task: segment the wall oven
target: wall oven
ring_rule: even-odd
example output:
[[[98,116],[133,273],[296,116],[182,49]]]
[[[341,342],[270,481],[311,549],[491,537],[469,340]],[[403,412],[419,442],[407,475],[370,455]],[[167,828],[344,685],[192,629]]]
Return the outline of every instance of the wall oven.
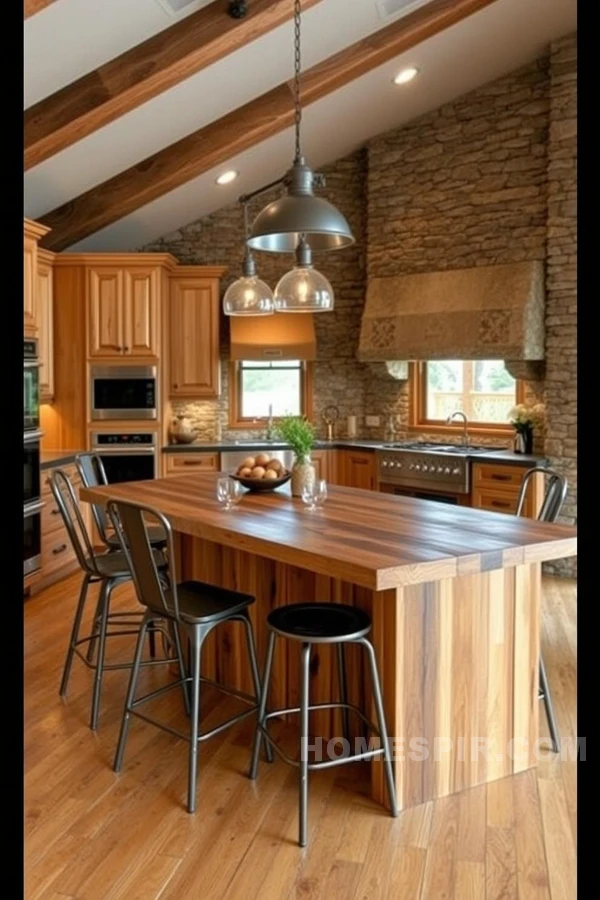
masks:
[[[41,498],[40,459],[40,444],[42,433],[38,430],[24,431],[24,535],[23,554],[24,576],[41,569],[41,512],[43,505]]]
[[[158,452],[157,435],[153,432],[125,433],[116,433],[94,432],[92,436],[92,452],[97,453],[101,458],[109,483],[127,482],[141,480],[149,480],[158,476]]]
[[[40,364],[38,358],[37,341],[32,339],[24,339],[24,431],[33,430],[39,428],[39,368]]]
[[[92,420],[155,420],[157,416],[157,366],[135,366],[95,365],[91,367],[90,384],[90,407]]]

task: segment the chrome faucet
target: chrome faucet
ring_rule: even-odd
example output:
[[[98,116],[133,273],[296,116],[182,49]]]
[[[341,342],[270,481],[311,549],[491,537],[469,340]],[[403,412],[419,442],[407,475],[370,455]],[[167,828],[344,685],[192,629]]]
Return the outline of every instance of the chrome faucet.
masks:
[[[463,420],[463,445],[467,446],[469,442],[468,430],[468,420],[466,414],[461,410],[454,410],[448,417],[446,421],[446,425],[452,424],[457,417],[461,417]]]

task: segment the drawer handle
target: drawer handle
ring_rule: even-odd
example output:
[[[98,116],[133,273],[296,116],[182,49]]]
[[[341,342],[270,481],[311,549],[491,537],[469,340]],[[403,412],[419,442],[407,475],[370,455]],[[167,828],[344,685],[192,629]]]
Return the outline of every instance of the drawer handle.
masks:
[[[174,389],[178,389],[179,387],[180,386],[176,383],[174,383],[173,386]]]
[[[511,481],[512,479],[510,475],[493,473],[492,474],[491,476],[492,480],[505,481]]]
[[[54,508],[50,511],[52,515],[59,515],[60,513],[59,509],[55,508]]]
[[[492,500],[491,505],[495,507],[505,508],[509,508],[512,506],[511,505],[508,501]]]
[[[52,552],[53,555],[57,555],[63,552],[67,549],[67,544],[63,544],[58,547],[53,549]]]
[[[203,463],[202,461],[194,460],[186,460],[182,461],[184,466],[193,466],[202,465]]]

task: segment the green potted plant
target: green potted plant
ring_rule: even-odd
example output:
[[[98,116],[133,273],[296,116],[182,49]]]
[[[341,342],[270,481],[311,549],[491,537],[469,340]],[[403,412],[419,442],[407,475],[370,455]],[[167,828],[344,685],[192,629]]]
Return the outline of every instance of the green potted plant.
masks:
[[[274,428],[276,436],[291,447],[295,455],[294,464],[292,470],[291,488],[293,496],[301,497],[304,486],[315,482],[315,470],[311,463],[310,455],[314,444],[315,436],[314,425],[303,416],[283,416]]]

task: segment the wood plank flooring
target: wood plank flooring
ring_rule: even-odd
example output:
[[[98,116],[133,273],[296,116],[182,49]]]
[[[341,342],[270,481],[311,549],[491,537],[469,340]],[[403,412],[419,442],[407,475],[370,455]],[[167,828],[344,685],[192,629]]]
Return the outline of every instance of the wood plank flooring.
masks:
[[[68,697],[61,701],[57,692],[79,585],[76,575],[25,602],[25,900],[238,900],[381,900],[571,900],[575,895],[576,785],[575,754],[544,758],[535,769],[407,810],[394,821],[371,800],[368,767],[356,764],[311,775],[309,810],[309,848],[297,847],[297,773],[278,760],[272,767],[262,762],[257,783],[246,778],[252,729],[248,721],[201,746],[197,815],[186,814],[187,745],[139,720],[133,720],[122,774],[115,775],[111,768],[127,679],[126,671],[106,673],[98,734],[88,731],[92,675],[75,659]],[[542,645],[563,740],[576,735],[576,583],[548,577],[543,584]],[[213,725],[233,710],[236,701],[207,690],[204,700],[206,722]],[[187,723],[177,695],[156,699],[154,714],[185,730]],[[129,637],[109,641],[110,660],[126,659],[132,651]],[[127,585],[115,593],[114,609],[136,605]],[[144,672],[146,686],[164,684],[166,673],[160,669]],[[546,720],[540,709],[540,734],[547,736]],[[96,602],[90,597],[87,623]]]

